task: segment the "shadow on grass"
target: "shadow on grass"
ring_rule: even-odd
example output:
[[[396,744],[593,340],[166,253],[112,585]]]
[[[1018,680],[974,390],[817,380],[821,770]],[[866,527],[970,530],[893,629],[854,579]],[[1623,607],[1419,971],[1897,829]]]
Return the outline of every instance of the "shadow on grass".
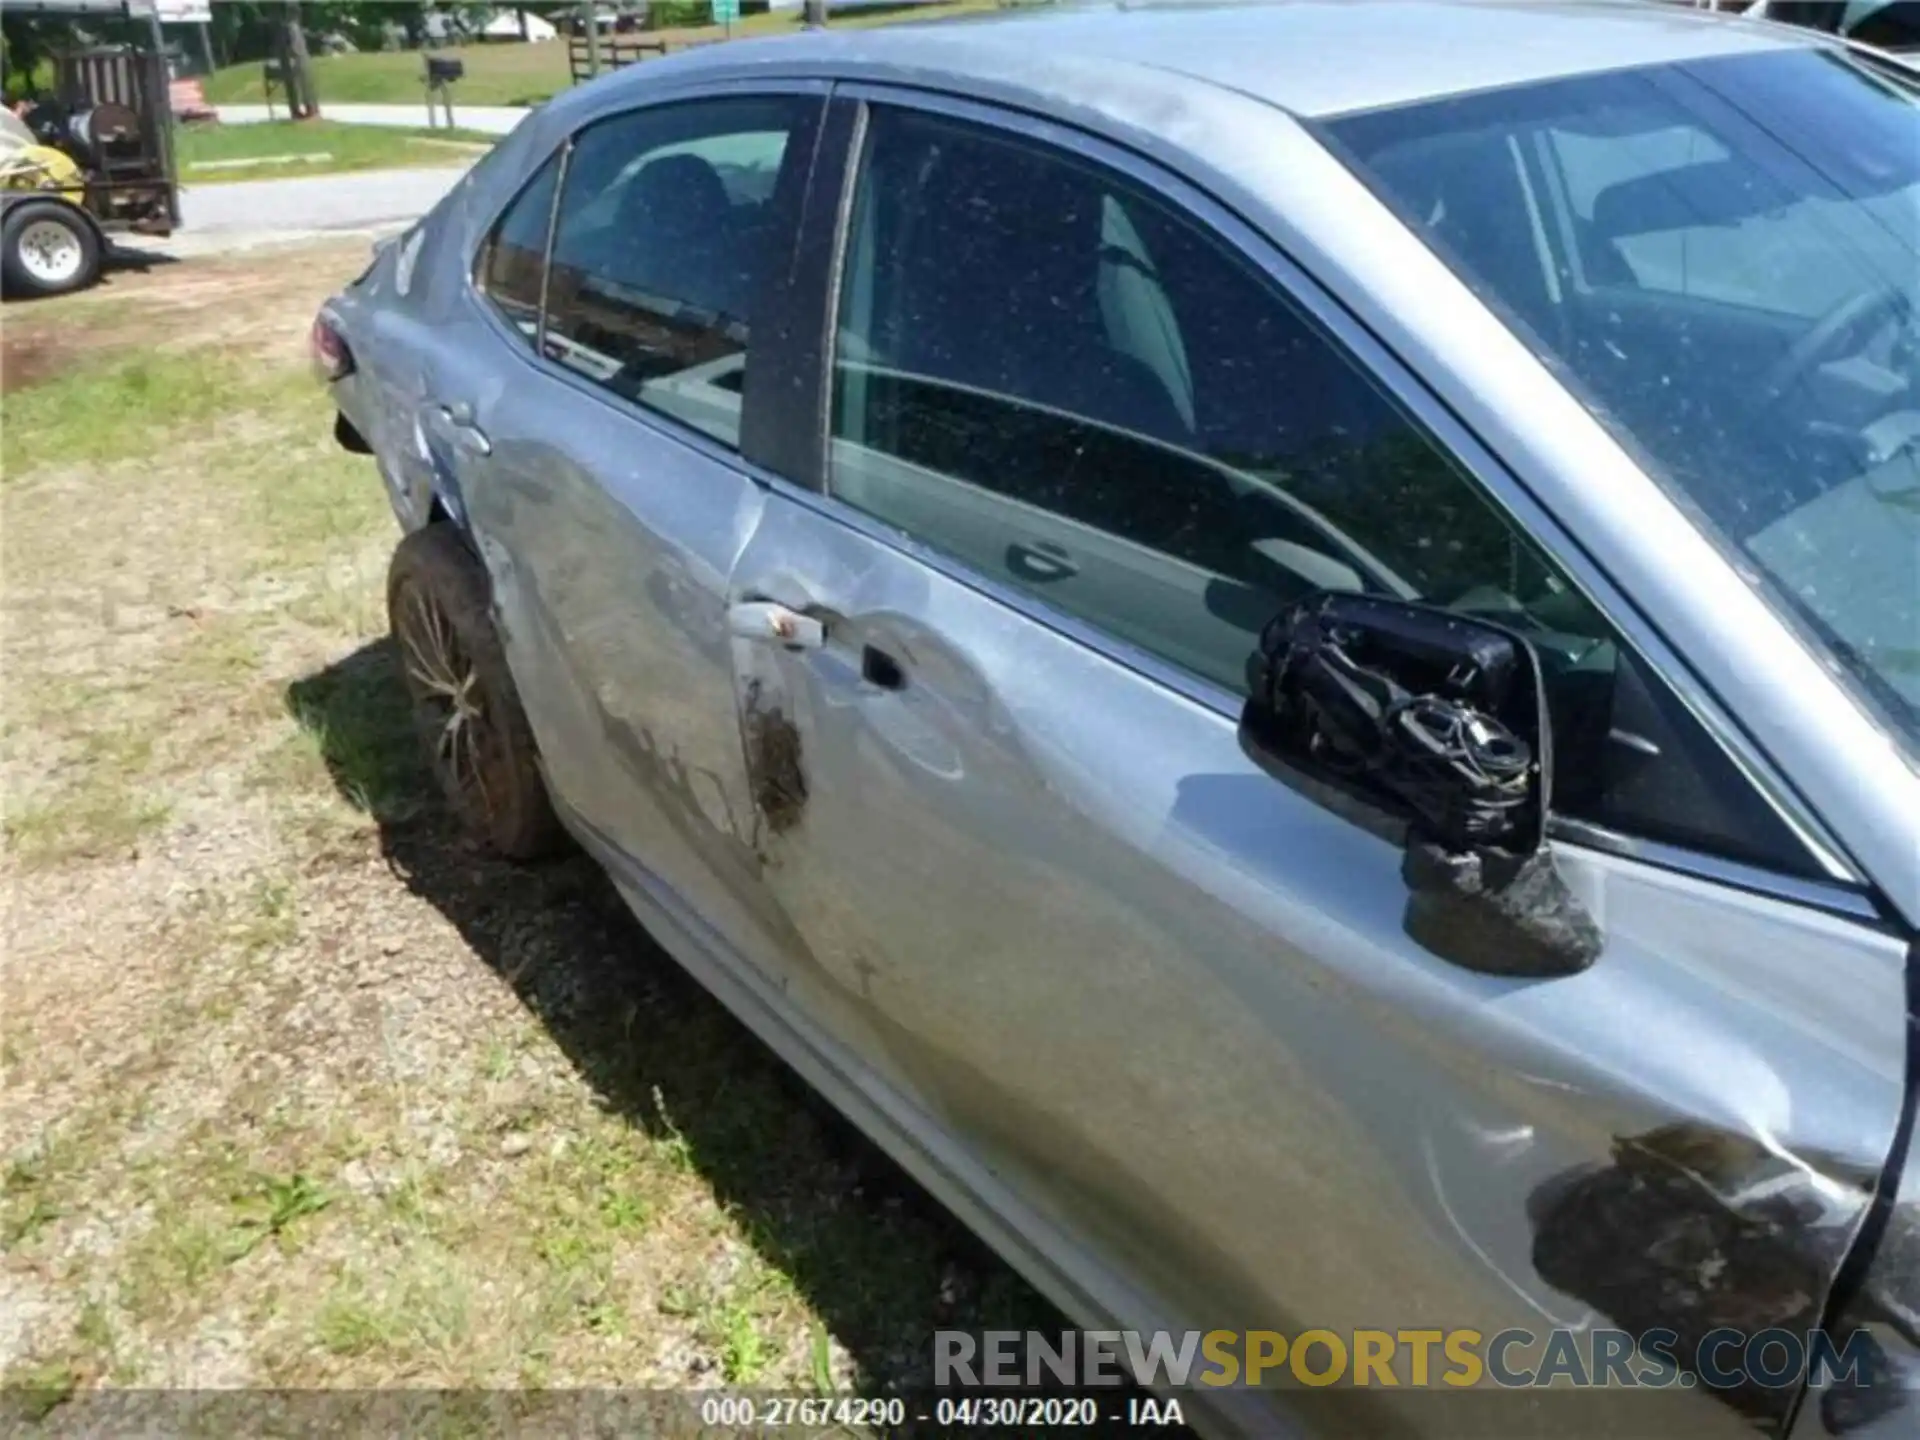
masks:
[[[114,272],[122,270],[145,274],[157,267],[165,267],[179,263],[179,256],[142,247],[139,236],[128,239],[123,238],[112,241],[103,259],[103,273],[110,279]]]
[[[509,981],[607,1107],[658,1139],[683,1139],[693,1163],[766,1261],[788,1276],[855,1362],[857,1386],[874,1391],[929,1383],[935,1329],[1063,1329],[1065,1321],[823,1101],[656,946],[593,863],[580,855],[533,867],[495,860],[464,843],[435,797],[410,724],[392,640],[374,643],[288,688],[287,707],[317,741],[340,793],[377,819],[384,855],[396,876],[450,919],[480,958]]]

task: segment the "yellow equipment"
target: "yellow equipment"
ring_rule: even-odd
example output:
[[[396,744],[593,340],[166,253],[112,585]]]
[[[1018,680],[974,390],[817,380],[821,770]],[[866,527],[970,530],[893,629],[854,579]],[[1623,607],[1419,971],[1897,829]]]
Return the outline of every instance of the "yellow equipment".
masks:
[[[84,175],[78,164],[63,152],[50,146],[35,144],[29,146],[0,148],[0,189],[23,190],[82,191],[85,183]]]

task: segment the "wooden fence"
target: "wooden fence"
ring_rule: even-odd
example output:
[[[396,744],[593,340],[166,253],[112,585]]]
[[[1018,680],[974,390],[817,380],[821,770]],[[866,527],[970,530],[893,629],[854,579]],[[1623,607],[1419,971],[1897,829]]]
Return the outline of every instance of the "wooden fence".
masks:
[[[579,83],[605,71],[617,69],[678,50],[700,45],[718,43],[718,39],[691,39],[670,41],[662,37],[641,32],[602,32],[597,35],[570,34],[567,41],[570,73],[573,83]]]

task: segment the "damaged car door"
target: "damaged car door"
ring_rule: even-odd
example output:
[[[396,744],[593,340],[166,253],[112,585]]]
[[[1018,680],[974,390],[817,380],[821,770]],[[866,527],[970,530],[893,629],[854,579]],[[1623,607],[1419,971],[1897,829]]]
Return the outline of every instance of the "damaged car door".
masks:
[[[1409,1330],[1671,1330],[1681,1371],[1713,1330],[1816,1326],[1892,1145],[1905,1085],[1904,943],[1860,893],[1826,880],[1795,830],[1696,715],[1680,660],[1629,642],[1563,562],[1565,539],[1520,524],[1505,471],[1406,372],[1254,232],[1171,175],[1073,130],[875,86],[847,219],[831,360],[817,380],[830,429],[823,486],[775,492],[732,574],[735,682],[762,825],[765,878],[792,926],[782,962],[853,1078],[915,1139],[907,1158],[1078,1319],[1146,1329]],[[1260,734],[1247,696],[1288,652],[1268,626],[1339,598],[1344,655],[1381,683],[1420,692],[1422,669],[1354,639],[1420,607],[1523,638],[1539,669],[1532,847],[1585,927],[1573,964],[1516,963],[1498,926],[1425,933],[1409,920],[1411,828],[1358,766],[1342,777]],[[1627,1414],[1639,1434],[1740,1434],[1785,1420],[1797,1387],[1686,1383],[1652,1407],[1608,1393],[1501,1423],[1562,1436]],[[1481,1433],[1486,1415],[1379,1386],[1338,1395],[1345,1433]],[[1536,1343],[1507,1352],[1515,1370],[1542,1363]]]
[[[743,416],[754,405],[753,324],[790,251],[827,87],[800,82],[709,93],[652,92],[656,102],[591,120],[566,143],[556,185],[537,179],[505,213],[479,256],[473,305],[492,316],[511,357],[483,394],[442,397],[486,436],[485,481],[468,487],[472,526],[491,576],[496,618],[556,803],[630,899],[656,917],[663,910],[750,962],[767,951],[767,916],[752,909],[754,863],[728,656],[724,590],[733,561],[760,511],[762,489],[740,457]],[[552,214],[545,255],[501,258],[527,203]]]

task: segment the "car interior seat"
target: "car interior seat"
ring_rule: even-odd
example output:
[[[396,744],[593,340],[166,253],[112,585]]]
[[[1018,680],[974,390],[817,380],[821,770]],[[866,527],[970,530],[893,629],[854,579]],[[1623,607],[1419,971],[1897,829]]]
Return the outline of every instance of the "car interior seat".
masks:
[[[620,236],[620,264],[615,279],[665,299],[744,321],[750,298],[734,209],[719,175],[711,163],[696,155],[681,153],[651,159],[629,182],[618,204],[616,228]]]
[[[1101,259],[1101,202],[1093,182],[1074,183],[995,146],[955,146],[941,155],[922,194],[939,197],[921,216],[956,216],[955,223],[915,224],[918,233],[901,258],[898,281],[915,302],[915,313],[893,326],[891,339],[902,368],[1041,403],[1116,428],[1174,440],[1187,432],[1165,384],[1143,362],[1112,347],[1097,294]],[[982,324],[983,313],[1007,316],[1007,324]]]

